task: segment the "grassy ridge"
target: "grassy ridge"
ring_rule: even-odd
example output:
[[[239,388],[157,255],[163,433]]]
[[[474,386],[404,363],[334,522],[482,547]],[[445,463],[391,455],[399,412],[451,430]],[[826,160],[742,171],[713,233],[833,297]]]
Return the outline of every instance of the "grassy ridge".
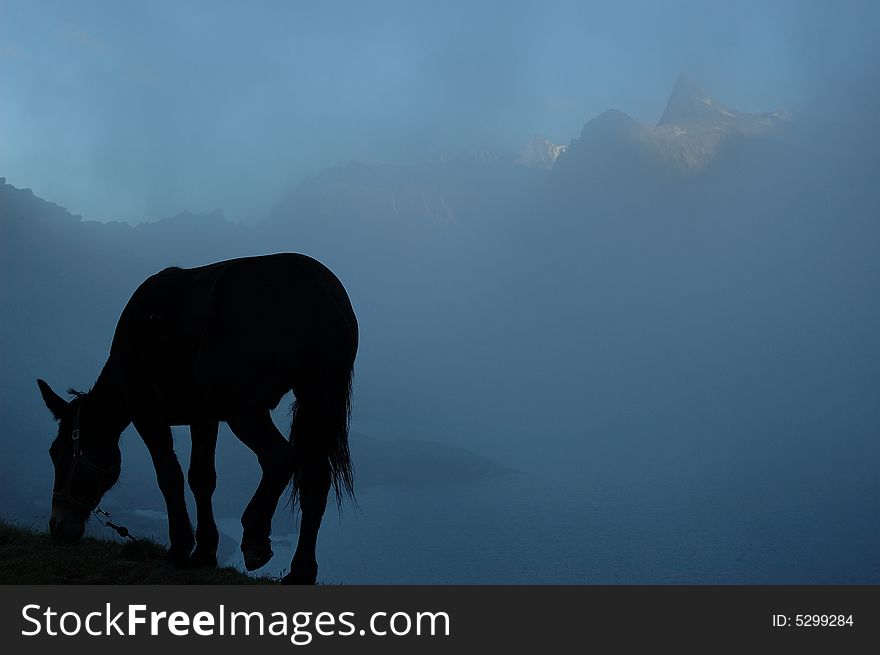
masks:
[[[157,543],[140,539],[137,544],[127,540],[112,541],[87,538],[71,544],[58,541],[46,533],[0,520],[0,584],[264,584],[276,582],[271,577],[253,578],[229,566],[212,570],[178,570],[165,563],[166,549]]]

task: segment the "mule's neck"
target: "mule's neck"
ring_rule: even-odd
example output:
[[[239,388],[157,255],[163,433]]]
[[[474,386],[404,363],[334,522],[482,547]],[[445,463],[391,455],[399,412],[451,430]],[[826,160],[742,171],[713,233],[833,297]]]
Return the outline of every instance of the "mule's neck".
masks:
[[[88,394],[87,408],[83,409],[89,413],[91,419],[99,423],[111,434],[118,435],[132,422],[128,411],[124,396],[106,366]]]

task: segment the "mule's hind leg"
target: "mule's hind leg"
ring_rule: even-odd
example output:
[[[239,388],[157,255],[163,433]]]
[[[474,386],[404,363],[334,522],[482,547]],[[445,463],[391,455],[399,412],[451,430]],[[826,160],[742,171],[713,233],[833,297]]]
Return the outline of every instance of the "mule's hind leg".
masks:
[[[262,567],[270,560],[273,554],[270,541],[271,521],[281,495],[290,481],[292,473],[290,445],[275,426],[268,411],[259,414],[241,415],[227,421],[234,434],[257,455],[262,471],[262,476],[257,489],[242,516],[241,522],[244,529],[241,546],[246,568],[251,571]]]
[[[308,398],[298,398],[291,429],[294,458],[295,482],[301,513],[300,529],[297,546],[291,565],[291,572],[281,580],[285,584],[315,584],[317,576],[316,545],[318,534],[326,507],[331,481],[331,470],[329,458],[329,447],[334,436],[333,408],[326,397],[319,396]]]
[[[171,426],[135,421],[135,426],[148,448],[155,468],[158,484],[165,500],[169,524],[169,538],[170,544],[168,560],[176,566],[187,566],[194,544],[193,532],[186,506],[183,473],[174,451]]]
[[[291,565],[291,572],[281,580],[285,584],[302,584],[315,585],[317,578],[316,544],[318,534],[326,507],[328,495],[331,484],[331,473],[327,455],[320,457],[312,457],[304,462],[300,481],[299,498],[301,513],[300,531],[296,550]]]
[[[192,444],[188,480],[195,499],[197,511],[196,546],[191,558],[191,565],[198,568],[215,568],[217,564],[217,551],[219,540],[219,534],[213,514],[212,498],[216,485],[215,452],[219,425],[217,421],[207,421],[191,425],[190,431]]]

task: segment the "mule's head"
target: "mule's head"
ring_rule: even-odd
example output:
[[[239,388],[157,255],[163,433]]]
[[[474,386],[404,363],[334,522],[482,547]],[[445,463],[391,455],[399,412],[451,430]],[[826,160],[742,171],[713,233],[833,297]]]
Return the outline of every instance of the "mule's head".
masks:
[[[71,541],[79,539],[84,531],[86,521],[103,496],[119,479],[121,455],[118,445],[119,434],[113,434],[103,428],[97,411],[89,406],[89,394],[75,394],[74,400],[67,401],[59,396],[42,380],[37,381],[44,401],[59,425],[58,433],[49,450],[55,473],[51,516],[48,529],[52,535]]]

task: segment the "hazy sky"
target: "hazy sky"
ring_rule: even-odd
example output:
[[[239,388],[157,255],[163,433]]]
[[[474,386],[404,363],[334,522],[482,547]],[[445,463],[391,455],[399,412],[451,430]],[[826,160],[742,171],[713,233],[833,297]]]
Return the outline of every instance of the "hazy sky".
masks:
[[[853,88],[876,105],[877,3],[741,2],[419,2],[415,1],[357,2],[41,2],[0,0],[0,175],[91,219],[153,220],[185,209],[204,211],[220,208],[233,220],[256,220],[295,183],[325,166],[349,161],[408,162],[469,148],[517,149],[535,132],[567,144],[589,118],[608,108],[617,107],[648,123],[658,120],[678,72],[686,71],[726,104],[747,111],[787,108],[832,116],[840,105],[858,105],[844,94]]]

